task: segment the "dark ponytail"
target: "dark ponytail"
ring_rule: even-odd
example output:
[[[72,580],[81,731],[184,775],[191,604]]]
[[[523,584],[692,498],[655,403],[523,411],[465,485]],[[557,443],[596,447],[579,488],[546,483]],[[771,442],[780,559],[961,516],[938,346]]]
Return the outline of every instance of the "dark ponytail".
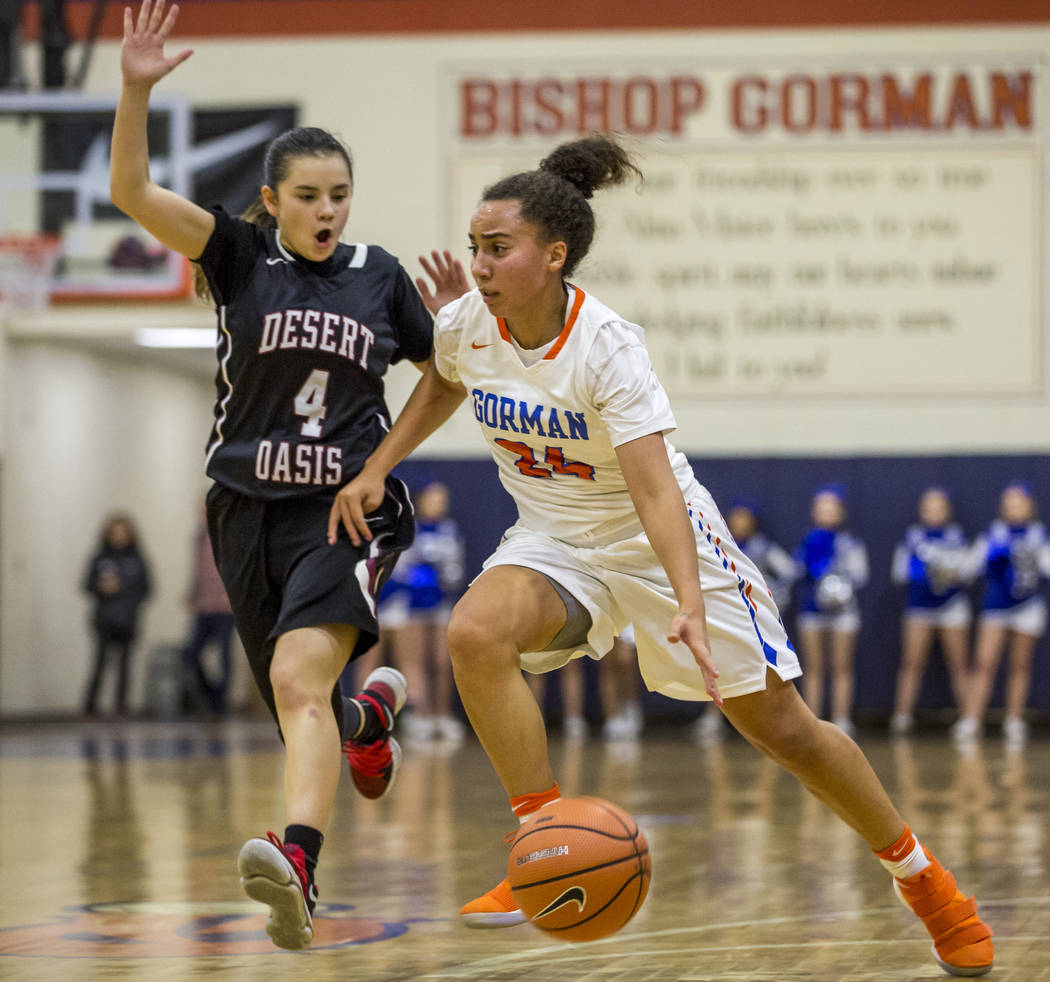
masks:
[[[303,157],[340,156],[346,163],[352,185],[353,179],[353,163],[350,151],[339,139],[326,130],[315,127],[296,127],[279,135],[268,145],[264,159],[263,172],[263,184],[275,190],[285,178],[294,160]],[[277,228],[276,219],[267,211],[261,192],[239,217],[263,228]],[[195,294],[198,299],[210,303],[214,300],[207,279],[199,265],[195,265],[193,273]]]
[[[537,226],[548,241],[565,241],[567,248],[566,260],[562,270],[563,277],[570,277],[589,250],[595,231],[595,218],[588,201],[596,190],[625,183],[634,175],[641,179],[642,175],[628,152],[611,135],[596,133],[582,139],[561,145],[540,163],[538,169],[504,178],[484,191],[481,200],[520,200],[523,219]]]

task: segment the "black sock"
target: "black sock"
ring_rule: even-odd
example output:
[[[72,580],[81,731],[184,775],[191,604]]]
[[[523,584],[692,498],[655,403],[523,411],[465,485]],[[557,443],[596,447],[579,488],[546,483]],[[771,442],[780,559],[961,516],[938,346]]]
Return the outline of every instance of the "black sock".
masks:
[[[390,721],[386,712],[381,712],[372,699],[358,699],[344,698],[344,737],[362,743],[372,743],[385,735],[390,727]],[[377,698],[376,703],[382,705]]]
[[[306,892],[308,909],[313,912],[315,904],[315,889],[311,889],[314,885],[314,873],[324,838],[321,832],[309,826],[295,824],[285,827],[284,843],[297,845],[303,849],[308,880],[308,888]]]

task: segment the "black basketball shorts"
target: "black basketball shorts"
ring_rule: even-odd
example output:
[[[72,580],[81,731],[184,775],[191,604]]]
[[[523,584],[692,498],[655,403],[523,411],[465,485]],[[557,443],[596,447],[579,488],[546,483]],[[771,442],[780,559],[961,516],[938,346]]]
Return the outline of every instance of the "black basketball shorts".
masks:
[[[388,476],[384,502],[368,519],[374,538],[355,548],[341,525],[336,544],[327,543],[327,522],[333,498],[325,495],[273,500],[251,498],[215,483],[207,495],[208,529],[218,569],[230,599],[237,627],[258,688],[276,720],[276,711],[269,672],[278,637],[294,629],[330,623],[349,624],[359,629],[351,659],[373,647],[380,632],[376,615],[376,598],[391,573],[400,553],[410,545],[414,536],[414,514],[405,484]],[[338,685],[333,693],[333,709],[342,729],[342,703]]]

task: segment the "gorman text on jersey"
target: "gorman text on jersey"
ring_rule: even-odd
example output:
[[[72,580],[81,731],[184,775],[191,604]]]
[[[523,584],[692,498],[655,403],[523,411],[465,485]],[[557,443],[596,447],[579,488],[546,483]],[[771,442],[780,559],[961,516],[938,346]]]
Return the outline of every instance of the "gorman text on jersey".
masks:
[[[475,388],[471,393],[474,414],[477,420],[488,427],[506,432],[526,434],[534,433],[538,436],[572,440],[585,440],[589,438],[584,413],[517,400]]]

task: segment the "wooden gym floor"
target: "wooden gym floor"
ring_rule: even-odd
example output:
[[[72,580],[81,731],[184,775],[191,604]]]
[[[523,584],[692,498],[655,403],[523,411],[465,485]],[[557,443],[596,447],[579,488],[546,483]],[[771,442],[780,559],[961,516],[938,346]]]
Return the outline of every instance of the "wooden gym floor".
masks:
[[[263,915],[239,893],[234,859],[244,838],[281,828],[281,749],[268,721],[236,721],[220,724],[101,723],[5,727],[0,734],[0,978],[24,980],[296,979],[383,982],[398,980],[602,980],[746,980],[750,982],[947,979],[929,956],[929,942],[918,921],[895,901],[888,878],[854,834],[737,738],[697,747],[686,732],[660,731],[637,745],[551,742],[562,790],[610,797],[636,815],[653,849],[654,882],[645,908],[623,932],[603,941],[575,947],[552,941],[528,925],[497,931],[465,930],[454,916],[462,902],[497,882],[505,856],[502,835],[514,825],[491,768],[471,737],[457,749],[407,747],[404,768],[389,801],[366,802],[345,781],[322,857],[316,944],[306,953],[281,953],[263,934]],[[914,828],[978,899],[997,936],[996,982],[1050,982],[1050,741],[1040,733],[1023,752],[1008,752],[997,737],[964,754],[938,732],[896,742],[870,731],[859,740]]]

